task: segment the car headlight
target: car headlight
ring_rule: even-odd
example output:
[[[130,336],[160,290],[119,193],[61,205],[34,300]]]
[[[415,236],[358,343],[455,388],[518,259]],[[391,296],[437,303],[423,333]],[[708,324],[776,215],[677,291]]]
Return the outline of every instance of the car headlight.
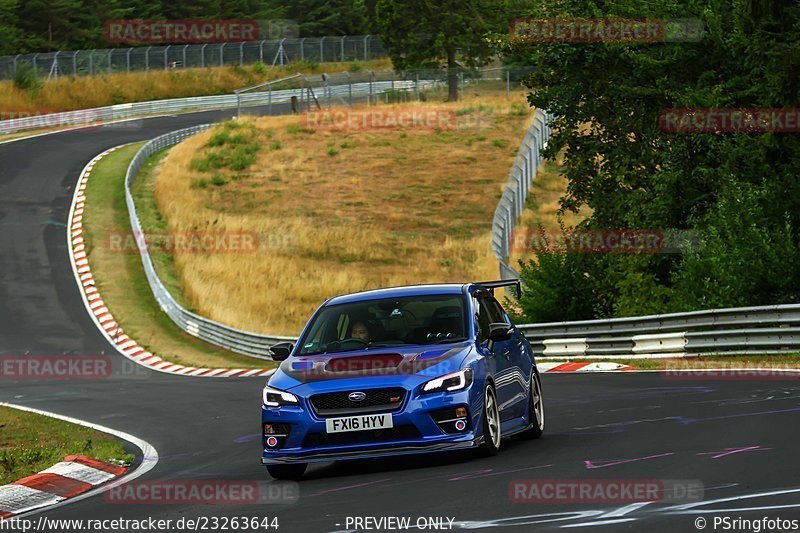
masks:
[[[299,405],[299,401],[296,396],[287,392],[267,386],[263,390],[263,404],[268,407],[275,407],[291,405]]]
[[[422,388],[422,393],[443,392],[451,392],[463,389],[469,386],[472,382],[472,370],[469,368],[436,378],[425,383]]]

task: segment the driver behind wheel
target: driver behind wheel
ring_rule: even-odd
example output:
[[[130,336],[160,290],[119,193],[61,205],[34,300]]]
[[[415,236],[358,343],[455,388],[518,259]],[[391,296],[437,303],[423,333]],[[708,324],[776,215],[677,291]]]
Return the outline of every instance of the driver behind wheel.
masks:
[[[350,337],[355,339],[359,339],[368,342],[371,340],[371,336],[370,331],[367,325],[364,321],[359,321],[354,323],[352,327]]]

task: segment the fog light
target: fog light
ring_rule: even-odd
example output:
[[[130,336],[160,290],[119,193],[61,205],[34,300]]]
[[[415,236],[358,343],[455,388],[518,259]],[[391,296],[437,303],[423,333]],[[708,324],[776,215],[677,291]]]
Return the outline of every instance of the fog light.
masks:
[[[276,432],[272,424],[265,424],[264,427],[264,434],[267,435],[272,435],[276,434]]]
[[[461,418],[466,418],[467,414],[467,412],[466,407],[460,407],[456,408],[455,413],[456,417]]]
[[[462,431],[467,428],[466,427],[466,422],[463,420],[457,420],[455,423],[455,427],[457,431]]]
[[[277,437],[273,436],[271,436],[266,439],[267,446],[272,447],[274,447],[278,445],[278,441]]]

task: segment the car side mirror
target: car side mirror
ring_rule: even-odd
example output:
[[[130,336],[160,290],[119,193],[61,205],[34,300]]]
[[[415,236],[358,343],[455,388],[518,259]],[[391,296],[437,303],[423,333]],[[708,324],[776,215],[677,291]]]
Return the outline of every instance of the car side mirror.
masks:
[[[290,355],[294,347],[294,345],[290,342],[281,342],[283,343],[278,343],[270,347],[270,351],[272,356],[272,359],[276,361],[283,361],[287,359]]]
[[[509,340],[512,336],[514,328],[510,325],[505,323],[493,323],[489,325],[489,340],[493,342],[497,342]]]

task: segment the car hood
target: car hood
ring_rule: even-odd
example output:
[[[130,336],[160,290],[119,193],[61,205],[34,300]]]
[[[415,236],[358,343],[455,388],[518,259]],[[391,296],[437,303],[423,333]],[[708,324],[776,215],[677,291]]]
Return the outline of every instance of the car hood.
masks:
[[[282,363],[269,380],[270,386],[285,390],[309,383],[319,383],[315,388],[321,390],[345,385],[341,380],[353,381],[365,385],[371,382],[380,387],[389,382],[400,383],[419,382],[459,370],[470,351],[471,343],[467,341],[454,344],[439,346],[401,346],[382,349],[352,351],[334,354],[291,357]]]

